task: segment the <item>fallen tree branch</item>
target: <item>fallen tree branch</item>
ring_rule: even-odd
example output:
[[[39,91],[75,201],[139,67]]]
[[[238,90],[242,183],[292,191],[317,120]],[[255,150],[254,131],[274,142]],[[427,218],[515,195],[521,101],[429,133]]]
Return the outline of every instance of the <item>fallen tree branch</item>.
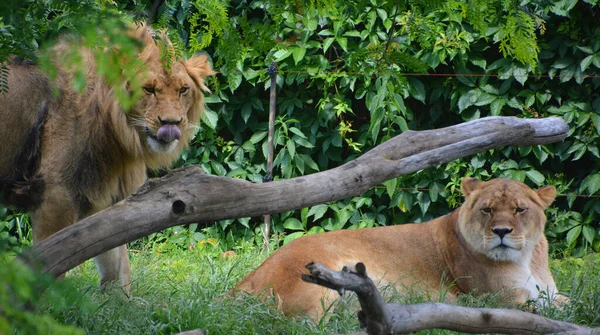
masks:
[[[459,158],[502,146],[544,144],[564,139],[568,132],[568,127],[564,120],[555,117],[542,119],[521,119],[513,117],[489,117],[445,128],[425,131],[407,131],[374,148],[362,156],[339,167],[307,176],[261,184],[230,178],[207,175],[197,166],[174,171],[161,179],[150,179],[132,196],[51,236],[19,257],[30,264],[40,264],[42,270],[58,276],[89,259],[115,247],[176,225],[195,223],[207,224],[218,220],[256,216],[292,210],[358,195],[384,181]]]
[[[534,314],[518,310],[483,308],[470,308],[439,303],[426,303],[414,305],[386,304],[374,283],[367,275],[365,266],[361,263],[356,264],[356,273],[345,268],[340,272],[333,271],[317,263],[310,263],[305,267],[310,270],[310,275],[301,275],[304,281],[316,284],[340,291],[348,290],[356,292],[361,308],[359,319],[362,328],[366,328],[366,334],[373,335],[405,334],[430,329],[444,329],[467,333],[542,334],[550,333],[587,334],[600,334],[600,329],[594,329],[570,323],[550,319]]]

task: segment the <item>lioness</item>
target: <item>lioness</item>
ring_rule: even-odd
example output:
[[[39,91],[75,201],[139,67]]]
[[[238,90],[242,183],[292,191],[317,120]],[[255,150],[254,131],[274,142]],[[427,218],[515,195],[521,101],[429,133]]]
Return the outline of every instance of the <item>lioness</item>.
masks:
[[[485,183],[473,178],[465,178],[462,182],[462,192],[465,198],[464,204],[452,213],[425,223],[330,232],[302,237],[284,246],[267,259],[262,265],[236,285],[236,289],[252,293],[266,292],[275,296],[278,304],[285,314],[306,313],[317,321],[323,314],[323,306],[329,306],[336,297],[337,292],[301,281],[301,273],[308,273],[304,266],[311,262],[317,262],[337,271],[345,266],[353,268],[357,262],[364,262],[369,276],[377,283],[394,285],[399,292],[408,287],[418,287],[428,294],[448,290],[447,295],[452,301],[460,294],[469,292],[482,293],[506,292],[512,303],[520,304],[540,296],[539,290],[545,290],[551,297],[557,293],[556,286],[548,267],[548,252],[547,241],[543,233],[546,220],[544,211],[553,201],[556,195],[555,187],[548,186],[535,191],[520,182],[507,179],[494,179]]]
[[[161,61],[161,53],[155,39],[160,39],[170,46],[167,37],[143,26],[131,26],[131,34],[143,43],[138,57],[144,65],[136,79],[143,83],[142,96],[130,110],[124,110],[115,97],[115,90],[97,75],[94,58],[90,49],[80,49],[86,68],[87,87],[83,93],[73,90],[73,71],[68,65],[57,63],[57,77],[52,81],[31,62],[15,58],[9,59],[8,92],[0,95],[0,132],[4,141],[0,151],[0,187],[3,197],[3,202],[28,211],[32,220],[34,243],[41,241],[61,229],[74,223],[119,201],[134,192],[146,180],[146,168],[168,168],[188,144],[193,136],[204,105],[202,90],[207,90],[204,78],[214,74],[206,55],[196,55],[187,60],[175,59],[167,69]],[[128,296],[130,287],[130,269],[126,245],[109,251],[95,258],[103,286],[110,281],[120,280]],[[52,55],[58,58],[74,49],[72,38],[66,37],[52,49]]]

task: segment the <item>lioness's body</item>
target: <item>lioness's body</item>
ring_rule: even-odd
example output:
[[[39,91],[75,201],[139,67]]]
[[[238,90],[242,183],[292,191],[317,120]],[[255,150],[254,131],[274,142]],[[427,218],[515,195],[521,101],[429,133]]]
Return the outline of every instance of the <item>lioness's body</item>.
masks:
[[[552,294],[556,293],[556,287],[548,267],[547,254],[547,242],[543,234],[545,219],[543,212],[555,197],[555,189],[551,187],[544,188],[536,192],[521,183],[504,179],[498,179],[485,183],[466,178],[463,187],[466,198],[465,204],[450,214],[422,224],[410,224],[354,230],[345,230],[307,236],[296,240],[281,248],[236,286],[237,289],[253,293],[266,292],[275,296],[281,309],[287,314],[305,313],[318,320],[323,312],[322,306],[327,307],[339,295],[335,291],[302,281],[300,275],[307,272],[305,265],[311,262],[318,262],[332,269],[340,269],[345,266],[352,268],[359,262],[363,262],[371,278],[383,285],[392,284],[400,291],[417,288],[436,297],[439,292],[446,293],[451,300],[461,293],[506,293],[513,303],[523,303],[539,295],[538,288]],[[503,238],[510,238],[511,232],[515,235],[514,240],[502,242],[511,244],[520,250],[485,250],[483,239],[487,239],[487,245],[492,247],[494,234],[491,229],[514,229]],[[496,219],[485,223],[468,214],[481,209],[480,197],[487,198],[485,208],[494,208]],[[472,244],[480,239],[476,237],[479,223],[491,232],[485,237],[481,235],[481,245]],[[527,212],[511,215],[505,215],[519,206],[527,207]],[[515,219],[516,215],[528,216],[526,225]],[[522,244],[518,241],[520,233],[524,233]]]
[[[97,75],[93,54],[89,49],[75,47],[74,39],[66,37],[51,50],[53,57],[59,58],[74,51],[82,54],[87,86],[83,93],[73,89],[73,71],[68,64],[57,62],[57,76],[52,81],[32,63],[13,58],[9,61],[8,92],[0,95],[0,132],[4,140],[0,148],[0,184],[4,202],[30,212],[35,244],[59,230],[109,206],[133,193],[146,180],[146,168],[168,168],[193,137],[204,104],[201,89],[205,89],[204,78],[214,73],[205,55],[195,56],[186,61],[181,59],[174,60],[169,71],[163,66],[159,49],[153,38],[154,32],[143,26],[133,28],[131,33],[143,43],[138,57],[144,64],[137,79],[143,82],[144,94],[130,110],[125,111],[115,97],[115,91],[123,87],[113,88]],[[129,263],[126,246],[112,250],[96,258],[102,282],[120,280],[128,294],[130,282]]]

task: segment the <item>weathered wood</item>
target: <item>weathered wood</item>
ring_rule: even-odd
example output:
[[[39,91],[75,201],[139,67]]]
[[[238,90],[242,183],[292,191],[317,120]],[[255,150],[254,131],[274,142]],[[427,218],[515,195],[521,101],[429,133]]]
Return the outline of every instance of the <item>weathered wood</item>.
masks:
[[[340,291],[347,290],[356,292],[361,306],[359,317],[361,328],[366,329],[366,334],[375,335],[405,334],[430,329],[444,329],[466,333],[538,334],[555,333],[582,334],[600,334],[600,329],[594,329],[566,322],[549,319],[535,314],[512,309],[470,308],[439,303],[426,303],[414,305],[386,304],[373,281],[367,275],[365,267],[361,262],[356,265],[356,273],[345,268],[340,272],[331,270],[318,263],[311,263],[306,266],[311,275],[301,275],[304,281],[316,284]]]
[[[568,132],[568,125],[561,118],[531,119],[520,119],[512,117],[491,117],[444,128],[425,131],[407,131],[376,147],[362,156],[337,168],[306,176],[267,183],[257,184],[241,180],[203,174],[199,167],[191,167],[174,171],[162,178],[149,180],[132,196],[55,234],[37,245],[20,258],[30,262],[39,262],[43,270],[57,276],[91,258],[115,247],[172,226],[191,223],[210,223],[218,220],[256,216],[292,210],[358,195],[383,181],[483,151],[509,145],[526,145],[550,143],[565,138]]]

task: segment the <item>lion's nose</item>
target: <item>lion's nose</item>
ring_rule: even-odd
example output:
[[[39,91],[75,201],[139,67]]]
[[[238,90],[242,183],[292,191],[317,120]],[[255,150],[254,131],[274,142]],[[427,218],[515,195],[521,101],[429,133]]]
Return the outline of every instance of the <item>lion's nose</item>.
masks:
[[[162,119],[159,115],[158,120],[160,121],[161,125],[178,125],[182,122],[183,118],[179,118],[178,120],[168,118],[164,119]]]
[[[505,236],[513,231],[513,229],[505,228],[496,228],[492,229],[493,232],[494,233],[500,237],[501,239]]]

